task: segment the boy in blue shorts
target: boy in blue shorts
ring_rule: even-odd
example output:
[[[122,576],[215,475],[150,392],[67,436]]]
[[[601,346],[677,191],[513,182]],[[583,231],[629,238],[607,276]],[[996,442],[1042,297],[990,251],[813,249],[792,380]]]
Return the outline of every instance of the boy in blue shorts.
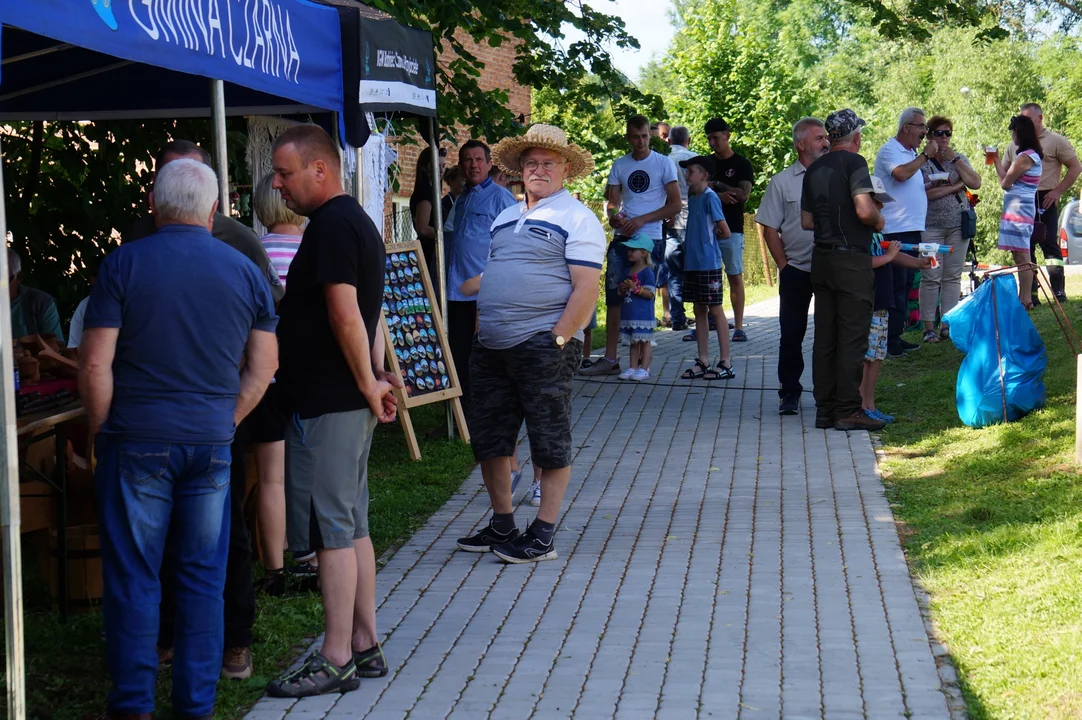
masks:
[[[685,169],[688,186],[688,213],[684,247],[684,301],[693,303],[696,322],[695,330],[698,354],[694,367],[688,369],[681,375],[685,379],[731,379],[735,377],[729,354],[729,339],[725,314],[722,306],[723,290],[722,255],[718,241],[731,237],[731,232],[724,215],[720,199],[708,184],[714,173],[715,167],[713,159],[705,156],[698,156],[679,162],[680,166]],[[710,366],[708,351],[709,331],[707,317],[709,313],[716,325],[721,356],[715,368]]]

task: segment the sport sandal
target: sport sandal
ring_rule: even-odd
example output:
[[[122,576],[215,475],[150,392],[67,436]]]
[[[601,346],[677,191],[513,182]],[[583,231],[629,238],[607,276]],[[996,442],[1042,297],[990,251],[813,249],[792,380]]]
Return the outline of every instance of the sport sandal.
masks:
[[[728,366],[719,360],[716,369],[717,379],[727,380],[736,378],[735,372],[731,365],[731,359]]]
[[[703,379],[706,374],[710,372],[710,368],[700,359],[696,359],[694,367],[686,369],[681,376],[682,379],[687,379],[691,380],[696,379]]]
[[[317,653],[312,655],[300,669],[268,684],[267,693],[270,697],[289,698],[301,698],[337,692],[342,693],[358,689],[361,681],[357,676],[355,663],[352,658],[344,667],[336,666],[321,654]]]

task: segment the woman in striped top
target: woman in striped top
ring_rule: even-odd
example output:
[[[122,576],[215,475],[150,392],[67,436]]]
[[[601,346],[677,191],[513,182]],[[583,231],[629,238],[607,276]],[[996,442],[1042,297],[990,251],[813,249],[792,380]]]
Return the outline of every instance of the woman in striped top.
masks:
[[[1038,211],[1036,200],[1038,186],[1042,169],[1043,152],[1032,120],[1024,115],[1013,117],[1010,126],[1014,143],[1018,150],[1014,161],[1006,168],[997,152],[994,161],[1001,188],[1005,191],[1003,213],[1001,218],[998,248],[1011,252],[1016,265],[1028,267],[1018,272],[1019,300],[1028,309],[1032,308],[1030,291],[1033,271],[1030,266],[1031,240]]]
[[[259,486],[257,512],[265,576],[259,587],[268,594],[279,595],[285,591],[284,557],[285,543],[285,445],[284,441],[287,417],[281,406],[277,384],[272,381],[260,403],[245,421],[256,462]],[[252,208],[260,221],[269,231],[261,240],[284,288],[287,284],[288,270],[301,242],[305,220],[286,207],[278,190],[272,188],[273,172],[262,178],[256,186]],[[305,548],[290,548],[301,565],[309,558]]]
[[[260,222],[269,232],[260,239],[285,289],[287,283],[288,268],[300,245],[306,220],[287,208],[278,190],[271,187],[274,173],[270,173],[260,180],[256,187],[253,202],[254,211]]]

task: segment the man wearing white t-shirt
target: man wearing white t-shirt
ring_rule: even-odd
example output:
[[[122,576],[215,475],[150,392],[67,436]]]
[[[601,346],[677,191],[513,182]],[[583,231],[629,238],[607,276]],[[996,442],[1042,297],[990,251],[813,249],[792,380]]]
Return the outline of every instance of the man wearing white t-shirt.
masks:
[[[650,121],[643,116],[637,115],[628,120],[626,137],[633,151],[615,161],[609,175],[606,191],[609,223],[615,233],[607,253],[606,288],[606,356],[579,372],[584,376],[619,374],[621,370],[618,359],[619,322],[624,298],[617,291],[628,273],[627,253],[623,243],[640,231],[657,242],[663,239],[662,221],[678,214],[682,207],[675,166],[669,158],[650,150]]]
[[[904,110],[899,119],[897,135],[882,146],[876,157],[873,174],[881,179],[887,192],[896,201],[885,204],[881,212],[885,219],[884,240],[918,244],[925,228],[927,209],[927,197],[921,167],[938,151],[934,139],[928,138],[923,151],[917,154],[916,149],[924,139],[928,130],[923,109],[910,107]],[[891,275],[893,303],[888,312],[888,354],[894,358],[919,348],[919,345],[902,340],[908,304],[908,295],[913,279],[913,271],[893,262]]]

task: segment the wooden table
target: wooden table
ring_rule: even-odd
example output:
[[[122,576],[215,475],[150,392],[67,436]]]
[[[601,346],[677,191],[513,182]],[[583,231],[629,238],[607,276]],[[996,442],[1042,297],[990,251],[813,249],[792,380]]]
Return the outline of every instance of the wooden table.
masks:
[[[17,419],[17,433],[19,440],[20,450],[24,451],[31,445],[52,438],[55,442],[55,459],[51,479],[28,464],[26,466],[33,475],[38,477],[54,489],[56,493],[58,604],[61,622],[66,622],[68,614],[68,559],[67,536],[67,448],[66,423],[86,417],[86,412],[80,399],[63,407],[30,414]]]

